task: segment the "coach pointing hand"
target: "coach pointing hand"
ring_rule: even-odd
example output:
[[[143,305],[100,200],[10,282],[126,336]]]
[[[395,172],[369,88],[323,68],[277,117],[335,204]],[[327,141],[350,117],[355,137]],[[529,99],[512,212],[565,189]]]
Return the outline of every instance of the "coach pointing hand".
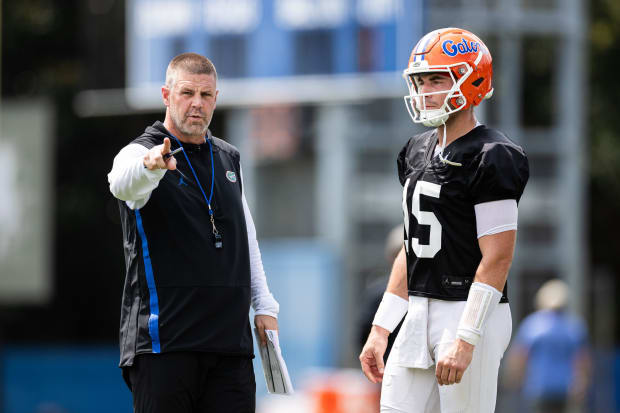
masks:
[[[148,151],[144,156],[143,161],[145,167],[150,170],[161,169],[176,170],[176,160],[173,156],[166,159],[164,159],[164,155],[170,153],[171,143],[170,139],[166,137],[163,142],[163,144],[155,146]]]

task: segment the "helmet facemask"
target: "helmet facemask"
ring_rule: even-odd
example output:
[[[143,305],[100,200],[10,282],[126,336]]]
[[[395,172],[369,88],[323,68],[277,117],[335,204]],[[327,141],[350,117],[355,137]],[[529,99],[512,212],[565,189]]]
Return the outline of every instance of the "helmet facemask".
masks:
[[[406,69],[403,74],[409,90],[409,95],[404,97],[408,112],[414,123],[421,123],[426,126],[433,127],[437,127],[445,123],[451,114],[461,110],[467,106],[467,100],[461,91],[460,87],[467,79],[473,71],[467,63],[461,62],[453,65],[445,66],[430,66],[422,64],[416,67]],[[450,89],[426,93],[419,93],[418,88],[413,79],[414,75],[428,74],[430,73],[440,73],[448,75],[452,80],[452,85]],[[441,107],[437,109],[426,109],[426,100],[428,96],[434,95],[447,94]],[[452,70],[455,66],[459,68],[455,69],[463,72],[462,76],[457,80]]]

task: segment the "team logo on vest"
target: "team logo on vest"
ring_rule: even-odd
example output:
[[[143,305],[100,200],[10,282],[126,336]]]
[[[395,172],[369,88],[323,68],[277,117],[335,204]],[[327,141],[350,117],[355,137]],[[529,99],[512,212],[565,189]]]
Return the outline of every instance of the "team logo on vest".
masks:
[[[453,57],[459,54],[466,54],[478,51],[479,47],[479,42],[470,41],[469,43],[463,38],[461,42],[454,44],[454,40],[447,40],[443,42],[442,47],[445,54],[451,57]]]
[[[226,177],[229,181],[234,183],[235,182],[237,181],[237,177],[235,172],[233,171],[226,171]]]

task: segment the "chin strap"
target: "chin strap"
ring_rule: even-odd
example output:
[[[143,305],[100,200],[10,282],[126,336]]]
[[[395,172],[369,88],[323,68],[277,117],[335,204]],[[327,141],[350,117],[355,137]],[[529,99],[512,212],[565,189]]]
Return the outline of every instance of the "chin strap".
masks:
[[[450,161],[443,157],[443,150],[445,149],[446,145],[446,128],[445,119],[442,124],[443,126],[443,142],[441,146],[440,145],[439,157],[442,163],[454,166],[462,166],[462,164],[457,162]]]

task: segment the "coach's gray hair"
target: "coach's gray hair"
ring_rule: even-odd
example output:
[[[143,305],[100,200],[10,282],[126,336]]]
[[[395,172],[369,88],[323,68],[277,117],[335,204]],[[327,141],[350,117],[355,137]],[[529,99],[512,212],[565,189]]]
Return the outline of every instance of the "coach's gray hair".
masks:
[[[209,59],[201,55],[194,53],[183,53],[173,58],[168,65],[166,72],[166,87],[172,90],[177,78],[178,72],[181,71],[191,74],[212,74],[217,81],[217,73],[214,65]]]

